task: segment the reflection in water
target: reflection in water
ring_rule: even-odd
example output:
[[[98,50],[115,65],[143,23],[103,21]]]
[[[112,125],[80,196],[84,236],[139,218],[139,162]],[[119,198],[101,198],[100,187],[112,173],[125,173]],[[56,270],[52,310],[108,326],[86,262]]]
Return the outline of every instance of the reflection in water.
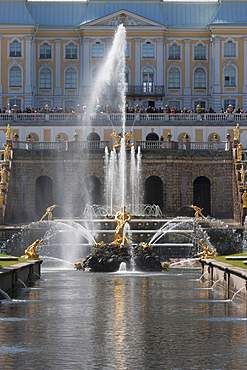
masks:
[[[199,270],[187,270],[179,275],[175,272],[152,274],[121,274],[87,273],[75,271],[43,271],[42,276],[46,280],[35,283],[35,287],[40,289],[19,289],[17,302],[0,303],[0,369],[84,369],[89,370],[162,369],[244,369],[247,359],[247,329],[246,302],[240,300],[232,302],[225,301],[225,292],[219,287],[212,290],[200,289],[208,287],[208,282],[198,281]]]

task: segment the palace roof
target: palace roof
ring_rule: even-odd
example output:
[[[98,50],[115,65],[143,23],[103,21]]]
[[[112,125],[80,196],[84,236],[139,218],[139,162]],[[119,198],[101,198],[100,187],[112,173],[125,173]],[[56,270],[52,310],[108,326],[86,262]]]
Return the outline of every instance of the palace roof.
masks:
[[[0,0],[0,23],[8,25],[39,25],[39,27],[69,27],[74,28],[80,25],[84,25],[91,22],[119,11],[127,11],[143,18],[171,28],[206,28],[209,24],[213,25],[222,24],[240,24],[247,23],[247,1],[224,1],[220,3],[207,1],[203,2],[180,2],[149,0],[138,1],[110,0],[106,1],[96,0],[89,0],[85,2],[58,2],[52,1],[34,2],[28,2],[24,0],[14,1],[4,1]]]

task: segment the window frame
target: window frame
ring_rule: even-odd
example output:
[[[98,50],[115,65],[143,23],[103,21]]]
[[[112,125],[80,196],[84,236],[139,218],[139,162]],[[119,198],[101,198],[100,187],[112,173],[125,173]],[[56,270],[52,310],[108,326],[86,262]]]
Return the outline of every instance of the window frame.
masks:
[[[64,82],[65,90],[77,90],[78,88],[78,73],[77,69],[73,66],[70,66],[66,68],[65,73],[65,80]],[[68,73],[73,70],[74,72],[72,79],[71,77],[72,73]],[[68,79],[68,76],[70,76],[70,78]]]
[[[181,60],[181,45],[177,44],[179,43],[174,42],[168,45],[168,60]]]
[[[223,53],[223,57],[226,58],[233,58],[237,57],[237,43],[232,40],[227,40],[224,42]],[[234,51],[231,51],[231,49],[234,49]],[[228,49],[230,50],[227,50]]]
[[[51,68],[47,66],[42,66],[44,67],[40,68],[39,73],[39,89],[42,90],[51,90],[52,88],[52,72]],[[45,84],[44,82],[44,86],[42,86],[43,81],[42,83],[43,76],[42,78],[43,70],[48,70],[49,72],[50,79],[50,83],[49,88],[46,84],[47,82],[47,78],[44,78]]]
[[[207,87],[207,73],[204,68],[200,67],[196,67],[194,70],[193,77],[194,75],[194,89],[206,89]],[[198,70],[200,70],[204,73],[199,75]],[[203,84],[201,83],[204,82]],[[202,77],[203,75],[203,79]]]
[[[63,59],[68,60],[77,60],[78,58],[78,45],[72,41],[69,41],[65,46],[65,58]],[[74,47],[76,50],[76,54],[73,50]],[[70,48],[70,53],[68,53],[68,49]],[[70,55],[70,56],[67,55],[71,54]]]
[[[223,74],[224,87],[236,87],[237,79],[237,73],[235,68],[231,65],[227,65],[224,69]],[[230,73],[226,73],[227,70],[230,70],[234,72],[234,76],[233,74],[232,77]],[[229,81],[229,83],[226,83],[226,81]]]
[[[175,66],[174,66],[170,68],[168,72],[168,89],[180,89],[181,87],[181,72],[179,68]],[[173,71],[176,70],[177,70],[178,80],[178,86],[174,86],[177,84],[174,85],[174,80],[175,80],[174,76],[176,74],[173,72],[173,78],[169,78],[171,77],[171,72]],[[171,86],[171,80],[173,80],[173,84]]]
[[[100,43],[101,42],[97,42],[93,44],[92,45],[92,58],[94,59],[98,59],[96,58],[100,59],[104,58],[105,54],[105,51],[104,44]]]
[[[206,45],[205,45],[201,42],[198,43],[198,44],[194,46],[194,60],[207,60],[207,49]]]
[[[16,65],[12,65],[9,69],[9,88],[22,88],[23,81],[22,80],[22,70],[20,66]],[[14,68],[18,69],[19,77],[18,75],[18,79],[15,75],[13,79],[13,71],[11,70],[16,69]],[[16,72],[17,72],[16,70],[15,74],[16,76]],[[15,82],[18,81],[18,83]]]
[[[142,58],[144,59],[155,58],[155,48],[153,43],[152,45],[152,43],[148,41],[147,43],[146,41],[146,43],[142,45]]]
[[[46,41],[42,42],[39,46],[39,60],[52,60],[52,45]],[[50,56],[46,54],[46,47],[48,47],[49,45],[50,52]],[[43,54],[41,56],[41,49],[45,47],[44,57]]]

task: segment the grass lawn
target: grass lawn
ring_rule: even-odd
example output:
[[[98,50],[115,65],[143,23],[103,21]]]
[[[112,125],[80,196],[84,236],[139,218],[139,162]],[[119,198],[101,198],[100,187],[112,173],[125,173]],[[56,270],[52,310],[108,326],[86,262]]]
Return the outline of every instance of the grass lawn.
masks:
[[[233,266],[245,269],[247,269],[247,265],[246,265],[240,260],[228,260],[224,258],[227,256],[219,256],[217,257],[212,257],[212,259],[229,264]],[[247,259],[247,254],[246,252],[244,253],[234,254],[230,256],[246,256],[246,261]]]
[[[19,257],[17,262],[17,260],[15,261],[1,261],[0,259],[0,268],[7,266],[13,265],[16,264],[23,262],[26,262],[27,260],[28,259]],[[4,257],[15,257],[13,256],[7,255],[1,254],[0,253],[0,258],[1,256]]]

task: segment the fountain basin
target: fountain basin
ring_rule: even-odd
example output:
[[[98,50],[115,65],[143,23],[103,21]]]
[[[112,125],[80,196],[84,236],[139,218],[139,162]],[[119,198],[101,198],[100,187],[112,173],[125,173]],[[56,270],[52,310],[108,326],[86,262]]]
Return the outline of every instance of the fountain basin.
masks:
[[[162,271],[162,266],[159,257],[153,252],[152,248],[146,247],[146,248],[139,244],[125,247],[120,247],[120,245],[114,244],[106,244],[100,248],[95,248],[93,252],[84,260],[82,264],[83,270],[86,270],[94,272],[115,272],[119,270],[121,263],[126,263],[126,270],[147,271]]]

